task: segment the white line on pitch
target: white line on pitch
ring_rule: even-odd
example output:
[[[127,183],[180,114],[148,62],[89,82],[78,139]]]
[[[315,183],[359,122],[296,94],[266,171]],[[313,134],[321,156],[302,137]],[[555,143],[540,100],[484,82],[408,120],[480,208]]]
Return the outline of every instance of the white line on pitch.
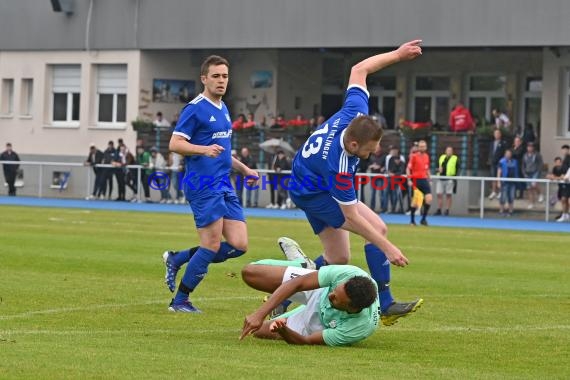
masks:
[[[48,309],[42,310],[24,312],[24,313],[0,316],[0,320],[4,320],[29,317],[36,315],[40,315],[64,313],[93,310],[112,308],[121,308],[135,306],[141,306],[157,304],[167,304],[167,300],[163,299],[161,300],[157,300],[135,303],[113,304],[102,304],[85,306],[81,307]],[[195,302],[213,302],[218,301],[241,300],[256,299],[261,300],[260,296],[234,296],[230,297],[195,298]]]

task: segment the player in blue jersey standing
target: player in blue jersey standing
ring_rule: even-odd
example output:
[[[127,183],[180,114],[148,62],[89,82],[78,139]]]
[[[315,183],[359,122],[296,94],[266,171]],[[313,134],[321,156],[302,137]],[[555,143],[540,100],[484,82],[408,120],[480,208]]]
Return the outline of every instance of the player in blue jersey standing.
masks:
[[[231,156],[231,121],[228,110],[222,99],[228,85],[229,73],[229,62],[220,56],[210,56],[201,65],[201,80],[205,90],[184,107],[170,141],[169,149],[185,157],[184,193],[192,209],[200,242],[199,247],[178,252],[166,251],[163,256],[166,268],[165,281],[171,291],[175,290],[177,272],[183,264],[189,263],[176,293],[169,306],[169,311],[195,313],[201,311],[189,302],[189,295],[198,285],[206,274],[210,263],[217,263],[243,255],[248,248],[248,235],[242,207],[229,179],[232,168],[242,173],[252,185],[258,178],[258,173]]]
[[[387,239],[387,227],[380,217],[356,197],[354,188],[351,183],[360,159],[367,159],[376,149],[382,137],[382,129],[369,115],[369,95],[366,85],[367,76],[397,62],[411,60],[421,55],[420,39],[404,44],[394,51],[369,57],[352,67],[343,107],[315,131],[297,153],[293,161],[292,178],[289,184],[291,197],[295,204],[304,211],[311,226],[323,244],[324,254],[315,260],[316,268],[328,264],[348,264],[350,257],[349,231],[362,236],[367,242],[364,247],[367,263],[372,276],[379,286],[381,318],[384,325],[391,325],[398,319],[416,310],[424,300],[419,299],[413,302],[403,303],[395,302],[390,291],[390,263],[399,266],[407,266],[408,260],[397,247]],[[279,240],[282,249],[290,260],[303,258],[302,252],[295,242],[285,237]]]

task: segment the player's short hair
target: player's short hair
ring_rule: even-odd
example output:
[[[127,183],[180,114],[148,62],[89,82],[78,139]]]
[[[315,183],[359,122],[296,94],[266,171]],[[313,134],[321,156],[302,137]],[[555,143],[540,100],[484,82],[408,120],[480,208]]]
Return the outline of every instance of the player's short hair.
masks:
[[[229,70],[229,62],[224,58],[220,56],[215,55],[211,55],[205,59],[201,66],[201,76],[207,76],[209,69],[210,66],[215,66],[224,65],[228,67]]]
[[[376,287],[371,279],[363,276],[357,276],[348,280],[345,284],[345,291],[350,300],[350,306],[360,310],[372,305],[378,296],[378,292]]]
[[[352,120],[346,130],[346,135],[349,141],[356,141],[360,145],[366,144],[371,141],[379,141],[383,135],[383,131],[381,126],[370,116],[362,115]]]

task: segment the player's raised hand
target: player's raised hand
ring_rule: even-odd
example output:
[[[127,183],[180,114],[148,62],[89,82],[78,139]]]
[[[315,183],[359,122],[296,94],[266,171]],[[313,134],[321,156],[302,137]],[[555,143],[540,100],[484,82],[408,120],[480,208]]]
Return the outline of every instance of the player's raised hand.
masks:
[[[400,61],[405,61],[412,60],[416,58],[422,54],[422,50],[421,45],[422,40],[414,40],[403,44],[395,51],[398,55]]]
[[[391,264],[402,267],[408,265],[409,261],[397,247],[393,245],[391,245],[390,249],[385,250],[385,254],[387,257]]]
[[[226,149],[221,146],[216,144],[212,144],[214,145],[206,146],[206,149],[204,155],[211,158],[216,158]]]

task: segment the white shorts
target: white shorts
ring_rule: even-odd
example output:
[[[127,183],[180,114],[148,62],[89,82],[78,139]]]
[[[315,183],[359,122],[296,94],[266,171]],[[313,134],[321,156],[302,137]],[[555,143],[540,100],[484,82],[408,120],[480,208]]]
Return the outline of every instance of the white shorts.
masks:
[[[318,331],[323,331],[324,327],[321,322],[319,314],[320,310],[320,302],[323,292],[327,289],[322,288],[314,290],[299,292],[290,297],[291,301],[303,304],[293,310],[291,315],[287,316],[287,326],[294,331],[304,336],[308,336]],[[310,273],[315,271],[305,268],[287,267],[283,279],[283,283],[297,277]]]
[[[448,195],[452,195],[453,194],[454,184],[454,180],[438,180],[436,184],[436,193],[438,194],[442,194],[444,193]]]

